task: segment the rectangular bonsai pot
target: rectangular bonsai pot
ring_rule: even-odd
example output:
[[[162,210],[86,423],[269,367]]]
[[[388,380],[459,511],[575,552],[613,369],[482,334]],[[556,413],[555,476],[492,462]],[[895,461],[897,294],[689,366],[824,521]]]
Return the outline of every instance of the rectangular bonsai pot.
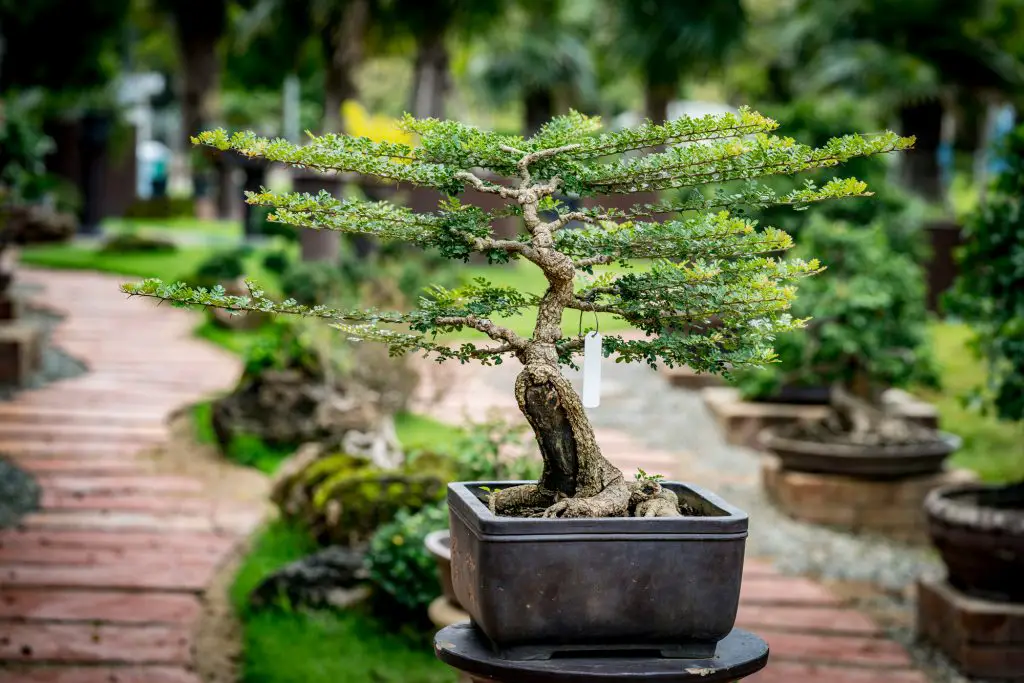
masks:
[[[449,484],[452,580],[457,599],[498,652],[511,659],[546,658],[555,653],[601,649],[659,651],[663,657],[713,657],[716,645],[734,626],[738,605],[748,521],[747,514],[713,494],[689,483],[663,482],[701,516],[669,518],[619,518],[551,519],[496,517],[483,501],[486,486],[493,490],[527,482],[466,482]]]

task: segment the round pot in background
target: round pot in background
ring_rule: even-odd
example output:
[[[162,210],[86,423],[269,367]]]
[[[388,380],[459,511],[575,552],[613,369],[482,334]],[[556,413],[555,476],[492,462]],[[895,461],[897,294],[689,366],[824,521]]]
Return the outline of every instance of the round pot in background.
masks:
[[[931,539],[946,565],[950,584],[968,595],[992,601],[1024,603],[1024,483],[1002,486],[968,483],[942,487],[931,492],[924,501]]]
[[[439,582],[441,586],[443,595],[452,606],[461,609],[453,587],[451,572],[450,530],[442,530],[429,533],[425,540],[426,549],[436,561]]]
[[[780,436],[776,430],[769,428],[759,433],[758,442],[762,448],[778,457],[783,468],[800,472],[837,475],[875,479],[895,479],[934,474],[942,471],[947,458],[960,447],[961,440],[958,436],[942,432],[938,433],[939,439],[931,443],[872,446],[824,442]]]

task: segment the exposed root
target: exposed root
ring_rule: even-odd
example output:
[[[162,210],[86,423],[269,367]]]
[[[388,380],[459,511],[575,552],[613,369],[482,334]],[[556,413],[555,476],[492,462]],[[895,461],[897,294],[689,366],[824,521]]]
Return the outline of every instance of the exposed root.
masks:
[[[669,517],[682,516],[678,498],[674,492],[661,486],[657,481],[645,480],[631,483],[629,487],[631,491],[630,504],[630,512],[633,517]]]
[[[489,507],[491,512],[496,515],[507,516],[522,516],[522,512],[537,508],[547,508],[555,499],[555,494],[545,490],[535,484],[527,484],[499,490],[492,493],[489,498]]]
[[[631,491],[621,478],[606,487],[596,495],[588,497],[580,497],[564,498],[556,502],[547,509],[544,514],[545,518],[606,517],[621,517],[628,516]]]

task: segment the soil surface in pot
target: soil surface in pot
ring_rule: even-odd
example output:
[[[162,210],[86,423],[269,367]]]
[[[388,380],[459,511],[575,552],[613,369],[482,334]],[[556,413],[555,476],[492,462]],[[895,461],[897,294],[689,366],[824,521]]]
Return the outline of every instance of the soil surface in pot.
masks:
[[[656,480],[644,480],[629,483],[632,492],[629,508],[629,514],[624,516],[633,517],[656,516],[652,515],[645,515],[645,510],[651,503],[657,501],[659,505],[663,500],[678,512],[679,516],[693,517],[706,516],[713,516],[712,512],[704,511],[684,500],[680,500],[674,492],[660,485]],[[503,517],[526,518],[539,518],[544,517],[548,506],[535,506],[528,505],[517,508],[514,513],[502,512],[496,514]],[[488,505],[490,492],[479,490],[475,492],[481,501]]]

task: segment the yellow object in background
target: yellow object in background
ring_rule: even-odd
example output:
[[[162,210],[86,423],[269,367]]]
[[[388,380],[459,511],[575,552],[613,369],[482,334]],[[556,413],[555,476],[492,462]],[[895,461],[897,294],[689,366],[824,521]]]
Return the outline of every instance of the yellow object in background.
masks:
[[[360,104],[354,100],[347,100],[342,105],[341,112],[345,130],[350,135],[365,137],[377,142],[387,142],[413,145],[415,141],[415,135],[404,131],[400,128],[398,120],[384,116],[371,114]]]

